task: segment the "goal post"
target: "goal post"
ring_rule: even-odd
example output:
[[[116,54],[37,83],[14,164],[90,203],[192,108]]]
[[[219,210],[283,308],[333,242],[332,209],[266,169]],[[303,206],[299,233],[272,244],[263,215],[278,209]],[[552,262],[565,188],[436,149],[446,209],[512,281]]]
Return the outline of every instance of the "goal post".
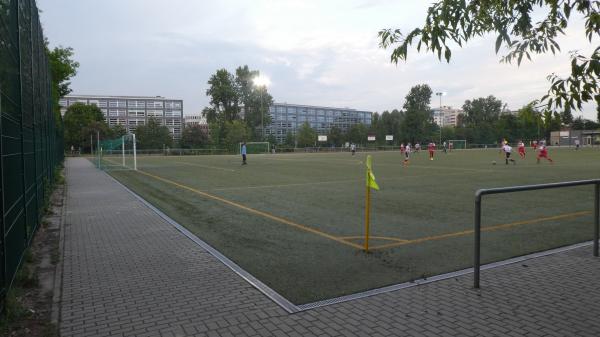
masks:
[[[137,170],[137,154],[135,134],[131,133],[118,138],[101,141],[99,145],[100,168],[104,170]]]
[[[462,139],[464,140],[448,140],[448,146],[450,149],[450,144],[452,144],[451,148],[454,149],[466,149],[467,147],[467,145],[466,140]]]
[[[270,153],[270,143],[268,142],[246,142],[246,150],[247,154],[253,154]],[[241,154],[242,150],[242,147],[243,143],[239,143],[239,152],[237,153]]]

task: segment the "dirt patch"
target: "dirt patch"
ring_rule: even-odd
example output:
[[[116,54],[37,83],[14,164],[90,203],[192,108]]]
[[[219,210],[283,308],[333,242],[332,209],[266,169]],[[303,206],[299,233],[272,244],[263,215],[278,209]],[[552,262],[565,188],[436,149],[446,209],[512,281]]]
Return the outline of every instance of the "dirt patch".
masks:
[[[46,211],[46,215],[34,236],[32,244],[26,253],[24,260],[11,289],[7,294],[5,314],[0,323],[0,336],[21,337],[50,337],[59,336],[57,327],[51,320],[55,282],[55,275],[60,256],[59,250],[61,221],[65,190],[63,185],[58,185],[52,195]]]

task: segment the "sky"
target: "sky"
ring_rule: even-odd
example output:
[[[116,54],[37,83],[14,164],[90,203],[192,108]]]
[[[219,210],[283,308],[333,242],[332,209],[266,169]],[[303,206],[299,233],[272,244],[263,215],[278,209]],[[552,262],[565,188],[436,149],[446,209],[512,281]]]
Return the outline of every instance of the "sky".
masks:
[[[589,55],[594,48],[585,38],[583,18],[573,17],[565,36],[558,38],[563,52],[556,55],[535,55],[532,62],[524,60],[521,66],[499,63],[503,50],[497,55],[494,49],[495,36],[487,36],[473,40],[463,49],[454,49],[450,63],[441,62],[433,55],[409,50],[408,60],[395,64],[390,63],[390,51],[379,48],[377,33],[384,28],[400,28],[404,33],[423,25],[429,1],[399,0],[193,0],[37,0],[44,32],[51,46],[68,46],[74,49],[74,59],[80,63],[78,74],[72,81],[73,94],[162,96],[184,100],[184,115],[197,114],[210,103],[206,93],[208,78],[222,67],[233,73],[238,66],[246,65],[271,79],[269,90],[276,102],[342,107],[378,112],[401,108],[411,86],[428,83],[434,92],[446,92],[441,105],[461,107],[465,100],[494,95],[514,110],[545,94],[549,86],[546,77],[553,72],[565,76],[570,70],[568,51],[577,50]],[[587,104],[582,112],[573,113],[595,120],[595,107]],[[432,107],[440,106],[438,98],[433,95]]]

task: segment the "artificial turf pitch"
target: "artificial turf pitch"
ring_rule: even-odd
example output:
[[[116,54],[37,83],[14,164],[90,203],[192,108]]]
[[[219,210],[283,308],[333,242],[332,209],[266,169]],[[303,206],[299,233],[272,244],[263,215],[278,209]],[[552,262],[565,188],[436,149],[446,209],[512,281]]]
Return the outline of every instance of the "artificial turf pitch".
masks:
[[[538,165],[530,148],[525,161],[517,157],[517,165],[506,165],[497,149],[456,151],[446,154],[438,152],[432,162],[425,151],[413,155],[409,167],[402,168],[402,157],[399,152],[373,152],[373,169],[381,190],[372,192],[370,253],[363,252],[365,189],[365,153],[330,153],[249,155],[248,165],[242,166],[240,156],[138,156],[138,170],[109,170],[110,174],[293,303],[302,304],[471,267],[473,256],[473,222],[474,194],[476,189],[597,178],[600,171],[600,150],[587,148],[579,151],[571,149],[550,149],[549,154],[555,161],[554,166],[545,161]],[[484,197],[482,213],[482,261],[486,263],[589,240],[593,232],[593,186],[580,187],[489,196]],[[121,159],[107,157],[103,166],[108,167]]]

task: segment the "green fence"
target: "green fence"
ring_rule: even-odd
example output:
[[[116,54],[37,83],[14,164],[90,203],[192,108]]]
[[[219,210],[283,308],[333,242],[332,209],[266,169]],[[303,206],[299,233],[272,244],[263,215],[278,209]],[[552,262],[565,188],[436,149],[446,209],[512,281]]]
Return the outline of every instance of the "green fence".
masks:
[[[0,190],[0,202],[2,214],[0,221],[0,229],[3,234],[0,244],[0,301],[10,287],[27,248],[40,221],[48,185],[52,181],[54,169],[63,159],[62,131],[57,129],[52,109],[49,65],[44,44],[44,39],[38,16],[38,10],[34,0],[0,0],[0,169],[1,173]]]

